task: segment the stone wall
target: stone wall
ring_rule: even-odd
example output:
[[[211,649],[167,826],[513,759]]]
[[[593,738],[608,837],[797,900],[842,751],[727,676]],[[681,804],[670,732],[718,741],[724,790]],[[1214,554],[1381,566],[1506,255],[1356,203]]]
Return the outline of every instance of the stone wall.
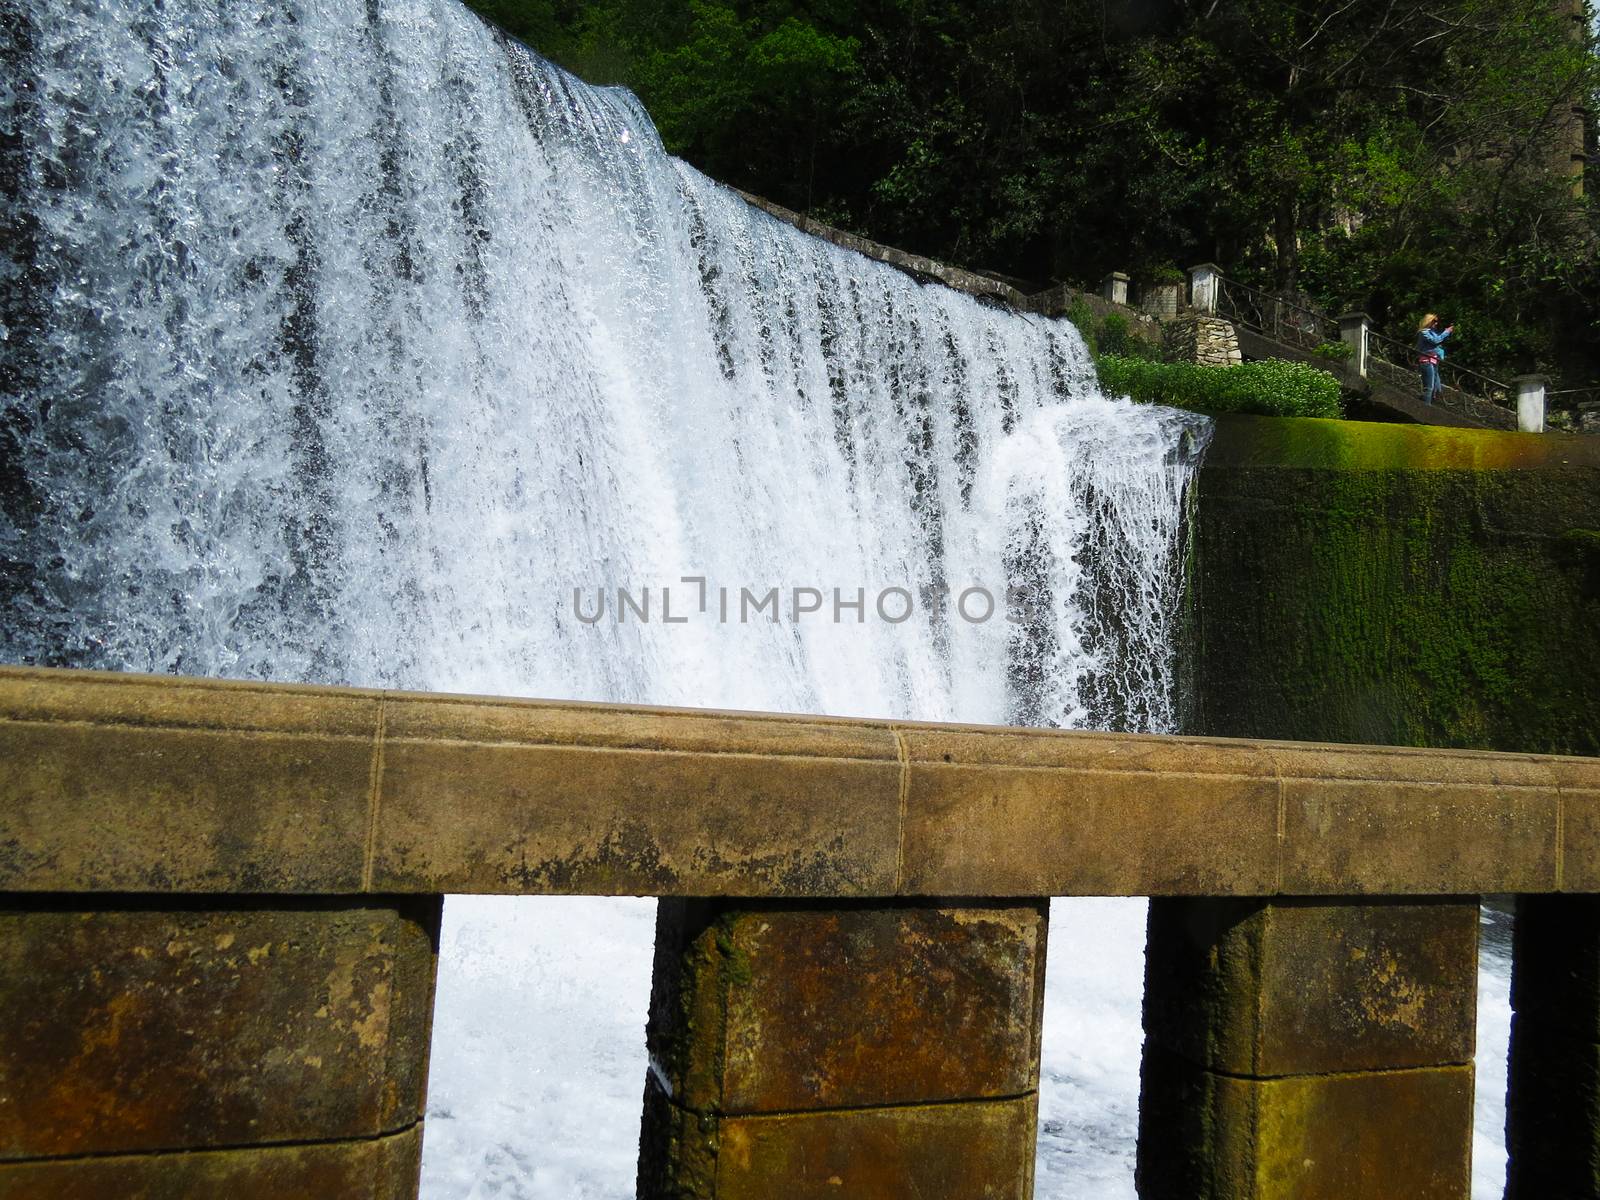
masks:
[[[1232,323],[1213,315],[1191,313],[1173,319],[1163,325],[1163,356],[1167,361],[1196,363],[1202,365],[1223,366],[1238,365],[1242,360],[1238,335]]]
[[[1600,445],[1586,438],[1334,421],[1222,418],[1197,487],[1193,573],[1191,713],[1189,729],[1217,735],[1600,755]]]
[[[762,197],[733,189],[752,206],[809,234],[840,247],[894,267],[924,280],[932,281],[976,296],[997,300],[1017,309],[1025,310],[1030,307],[1027,295],[1010,281],[998,277],[964,269],[851,234],[784,207]]]
[[[737,193],[754,207],[805,232],[830,243],[901,270],[921,280],[935,283],[1013,308],[1050,317],[1063,317],[1076,308],[1085,308],[1099,320],[1114,313],[1128,320],[1130,334],[1158,349],[1162,343],[1161,325],[1150,315],[1063,283],[1038,292],[1028,292],[1022,281],[1006,279],[953,266],[842,231],[753,194],[742,192]]]

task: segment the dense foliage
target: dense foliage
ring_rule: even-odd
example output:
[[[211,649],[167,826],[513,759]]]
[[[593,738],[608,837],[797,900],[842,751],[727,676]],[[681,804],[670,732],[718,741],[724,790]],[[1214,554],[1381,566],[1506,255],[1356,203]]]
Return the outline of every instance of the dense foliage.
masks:
[[[1113,395],[1126,395],[1138,402],[1163,404],[1209,414],[1246,413],[1262,415],[1336,418],[1342,416],[1339,385],[1332,375],[1307,364],[1278,360],[1265,360],[1228,367],[1206,366],[1190,363],[1171,363],[1101,354],[1096,363],[1103,389]]]
[[[1271,0],[732,0],[474,0],[491,17],[588,79],[631,86],[648,106],[668,146],[714,176],[881,241],[1027,281],[1092,280],[1114,268],[1148,277],[1209,258],[1245,281],[1308,294],[1335,308],[1363,307],[1393,334],[1407,335],[1424,308],[1457,320],[1456,354],[1466,363],[1503,372],[1535,366],[1600,377],[1595,208],[1571,188],[1572,155],[1585,135],[1574,109],[1593,98],[1597,60],[1580,0],[1444,0],[1425,6],[1386,0],[1292,3]]]

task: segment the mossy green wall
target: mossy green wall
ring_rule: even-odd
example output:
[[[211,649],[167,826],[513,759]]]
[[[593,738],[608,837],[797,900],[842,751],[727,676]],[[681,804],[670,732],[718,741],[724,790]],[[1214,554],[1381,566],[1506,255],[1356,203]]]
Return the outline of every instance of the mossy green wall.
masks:
[[[1190,730],[1211,734],[1600,755],[1600,439],[1284,418],[1223,418],[1197,487],[1190,597]]]

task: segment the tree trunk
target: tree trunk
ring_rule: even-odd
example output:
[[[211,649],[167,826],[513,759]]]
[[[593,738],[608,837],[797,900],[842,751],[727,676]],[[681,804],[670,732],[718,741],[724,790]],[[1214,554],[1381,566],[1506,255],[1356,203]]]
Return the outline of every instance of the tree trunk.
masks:
[[[1280,199],[1277,204],[1274,220],[1274,238],[1276,245],[1276,261],[1275,282],[1276,290],[1281,294],[1291,293],[1296,289],[1298,272],[1298,207],[1295,197],[1289,196]]]

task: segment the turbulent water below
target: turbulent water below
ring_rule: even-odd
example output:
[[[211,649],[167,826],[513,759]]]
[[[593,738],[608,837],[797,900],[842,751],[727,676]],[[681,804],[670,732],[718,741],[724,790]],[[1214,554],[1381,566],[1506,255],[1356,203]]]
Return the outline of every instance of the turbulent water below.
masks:
[[[552,697],[1153,731],[1177,725],[1172,623],[1180,598],[1184,497],[1208,435],[1203,419],[1103,396],[1072,326],[991,308],[798,234],[667,155],[630,95],[587,87],[490,30],[453,0],[8,0],[0,30],[0,200],[8,234],[0,262],[0,615],[0,660],[17,662]],[[427,1197],[618,1197],[632,1193],[653,902],[451,899],[447,902],[424,1170]],[[1043,1196],[1128,1196],[1137,1081],[1142,903],[1100,900],[1053,907],[1038,1189]]]

